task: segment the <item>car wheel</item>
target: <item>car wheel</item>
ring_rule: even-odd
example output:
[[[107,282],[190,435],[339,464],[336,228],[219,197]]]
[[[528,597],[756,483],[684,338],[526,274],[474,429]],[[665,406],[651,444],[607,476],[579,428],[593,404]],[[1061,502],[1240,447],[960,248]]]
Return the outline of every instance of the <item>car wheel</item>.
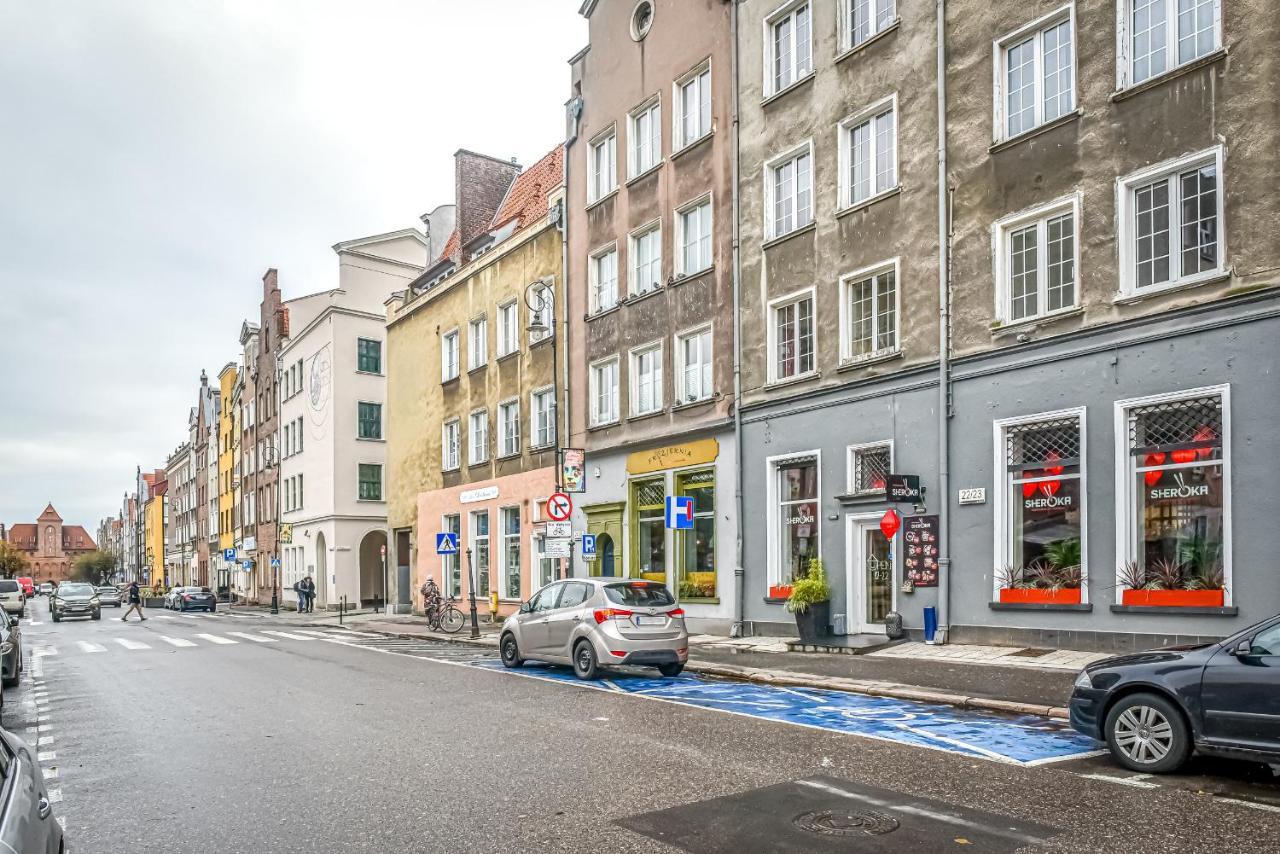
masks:
[[[211,606],[207,609],[210,614],[217,612],[216,611],[216,606]]]
[[[575,675],[582,680],[593,680],[597,678],[599,669],[597,657],[593,647],[589,641],[583,640],[574,648],[573,665]]]
[[[1132,770],[1149,773],[1165,773],[1173,771],[1184,763],[1191,750],[1189,730],[1179,709],[1164,697],[1155,694],[1139,693],[1124,697],[1113,706],[1106,717],[1104,732],[1110,752],[1120,764]]]
[[[500,654],[503,665],[508,668],[518,668],[522,666],[524,661],[520,656],[517,640],[512,633],[503,634],[500,644]]]
[[[684,663],[672,663],[668,664],[659,665],[658,669],[662,676],[668,678],[673,678],[679,676],[682,672],[684,668]]]

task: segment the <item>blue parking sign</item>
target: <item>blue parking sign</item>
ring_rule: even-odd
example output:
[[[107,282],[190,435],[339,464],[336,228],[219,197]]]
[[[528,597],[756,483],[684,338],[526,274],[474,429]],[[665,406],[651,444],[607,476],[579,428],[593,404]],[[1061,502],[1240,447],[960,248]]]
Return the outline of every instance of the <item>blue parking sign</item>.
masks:
[[[439,555],[456,555],[458,552],[458,545],[457,534],[453,532],[441,532],[436,534],[436,553]]]
[[[678,530],[687,530],[693,528],[694,510],[693,498],[689,496],[667,496],[665,512],[667,528]]]
[[[223,549],[223,560],[229,562],[235,562],[236,556],[236,550],[233,548]]]
[[[596,535],[587,533],[581,534],[581,552],[583,557],[594,557],[596,554]]]

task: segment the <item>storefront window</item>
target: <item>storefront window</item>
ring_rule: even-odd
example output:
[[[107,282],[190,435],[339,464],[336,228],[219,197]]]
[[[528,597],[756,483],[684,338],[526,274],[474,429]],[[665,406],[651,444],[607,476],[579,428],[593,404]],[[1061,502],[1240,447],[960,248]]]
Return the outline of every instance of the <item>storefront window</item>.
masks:
[[[532,541],[535,564],[535,582],[538,590],[554,581],[556,559],[546,557],[544,553],[544,538],[540,536],[535,536]]]
[[[665,542],[665,478],[658,477],[652,479],[632,481],[632,509],[637,553],[633,574],[648,580],[666,583]]]
[[[775,471],[778,508],[777,524],[778,528],[777,571],[770,584],[769,593],[772,598],[789,595],[791,582],[807,572],[809,561],[819,556],[818,483],[817,458],[811,457],[788,460],[777,465]]]
[[[692,497],[694,506],[694,528],[677,532],[679,545],[678,592],[680,598],[714,598],[717,592],[715,569],[715,475],[713,469],[677,475],[676,494]]]
[[[461,598],[461,573],[459,555],[455,554],[442,556],[442,586],[447,595]],[[444,515],[442,522],[442,531],[460,534],[460,516],[456,514]]]
[[[475,576],[476,596],[482,598],[489,597],[490,585],[489,517],[487,511],[473,511],[471,515],[472,547],[472,558]]]
[[[521,597],[520,507],[501,508],[502,536],[502,563],[503,571],[502,598],[518,601]]]

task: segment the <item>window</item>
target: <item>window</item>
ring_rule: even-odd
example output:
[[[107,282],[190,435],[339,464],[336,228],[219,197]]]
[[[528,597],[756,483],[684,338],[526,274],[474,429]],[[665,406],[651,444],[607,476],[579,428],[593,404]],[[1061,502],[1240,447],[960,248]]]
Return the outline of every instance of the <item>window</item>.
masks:
[[[590,292],[592,313],[605,311],[617,305],[617,273],[618,255],[615,245],[593,255],[590,259]]]
[[[357,371],[371,373],[381,373],[381,341],[361,338],[357,342]]]
[[[530,310],[529,329],[530,342],[535,343],[551,337],[555,331],[554,290],[548,286],[541,286],[535,290],[531,298],[535,308]]]
[[[1118,31],[1119,87],[1133,86],[1209,54],[1221,47],[1221,0],[1122,0]]]
[[[487,317],[482,316],[471,321],[469,325],[469,370],[473,370],[486,364],[488,356],[487,329]]]
[[[766,74],[765,89],[766,95],[772,95],[785,89],[809,74],[812,69],[811,42],[811,16],[808,2],[801,2],[788,5],[765,21],[766,35]]]
[[[518,303],[514,300],[498,307],[498,323],[499,327],[498,356],[501,357],[516,352],[519,347],[519,334]]]
[[[616,131],[611,127],[607,132],[592,142],[590,148],[590,156],[591,171],[588,188],[588,203],[597,201],[615,190],[617,186]]]
[[[590,411],[591,426],[597,426],[616,422],[619,418],[618,398],[619,390],[619,361],[616,356],[591,366],[590,387],[591,406]]]
[[[842,208],[862,203],[897,188],[896,99],[896,95],[841,122],[839,133],[841,169],[840,202]]]
[[[661,477],[642,480],[634,480],[631,484],[631,501],[635,549],[635,560],[631,575],[666,584],[665,478]]]
[[[636,296],[650,292],[661,286],[662,282],[661,271],[662,264],[661,231],[660,223],[656,222],[630,235],[629,239],[630,267],[631,271],[630,294]]]
[[[358,439],[382,439],[382,405],[377,403],[358,402]]]
[[[500,509],[501,525],[501,547],[502,575],[501,598],[520,601],[522,592],[520,542],[521,523],[519,507],[506,507]]]
[[[677,403],[688,403],[709,398],[713,393],[712,364],[712,332],[709,326],[677,338],[678,377]]]
[[[784,298],[772,305],[772,320],[770,328],[772,358],[771,363],[771,379],[775,381],[803,376],[814,371],[814,345],[813,294],[810,290],[801,295]]]
[[[1003,38],[996,44],[995,140],[1008,139],[1063,116],[1075,110],[1074,6],[1068,6],[1034,22]]]
[[[844,298],[844,336],[842,360],[847,363],[884,356],[898,351],[897,261],[879,268],[850,274],[842,279]]]
[[[656,98],[633,111],[629,117],[629,177],[636,177],[655,167],[661,160],[661,119],[660,102]]]
[[[442,427],[442,471],[450,471],[460,467],[460,425],[457,418],[444,423]]]
[[[766,239],[778,238],[808,225],[813,221],[812,192],[812,155],[811,144],[806,143],[802,148],[782,156],[766,165]]]
[[[1076,237],[1076,224],[1079,220],[1079,196],[1073,196],[1055,201],[1035,209],[1007,217],[997,222],[994,229],[997,312],[998,321],[1014,323],[1074,308],[1077,302],[1078,243]]]
[[[699,140],[711,132],[711,74],[709,63],[687,75],[675,84],[676,107],[675,148],[680,149]]]
[[[457,378],[459,374],[459,332],[455,329],[445,334],[442,338],[442,382],[446,382]]]
[[[1085,493],[1083,482],[1084,439],[1084,409],[997,422],[997,471],[1005,472],[1000,505],[1001,528],[998,534],[996,577],[997,597],[1001,589],[1039,587],[1077,592],[1071,602],[1080,602],[1085,582],[1083,536],[1083,520]]]
[[[770,485],[776,508],[771,534],[774,541],[770,553],[769,596],[775,598],[788,596],[792,580],[806,576],[810,561],[819,556],[818,457],[814,454],[771,462],[772,480]]]
[[[541,535],[536,535],[532,538],[533,558],[536,568],[534,582],[539,590],[554,581],[557,573],[558,558],[550,558],[545,555],[545,538]]]
[[[1225,273],[1225,255],[1220,227],[1223,215],[1223,199],[1219,187],[1223,153],[1220,147],[1150,169],[1124,179],[1120,183],[1120,234],[1121,294],[1133,296],[1212,278]]]
[[[553,446],[556,440],[556,415],[554,391],[550,388],[532,392],[531,397],[531,432],[530,439],[532,448],[543,448]]]
[[[892,470],[892,444],[882,442],[869,444],[849,446],[848,490],[850,494],[859,495],[884,494],[887,484],[887,476]]]
[[[358,464],[358,496],[359,500],[376,501],[382,501],[382,464],[365,464]]]
[[[461,568],[460,555],[456,552],[452,554],[442,555],[442,581],[441,586],[443,591],[447,596],[460,597],[462,592],[461,581]],[[456,514],[447,514],[442,517],[442,531],[454,533],[455,539],[460,532],[460,516]]]
[[[490,591],[490,550],[489,546],[490,536],[488,510],[471,511],[470,521],[472,560],[477,598],[487,599]]]
[[[896,20],[895,0],[843,0],[845,30],[843,48],[847,50],[862,44],[875,35],[889,28]]]
[[[662,375],[662,347],[660,342],[644,348],[633,351],[631,355],[630,394],[630,415],[635,416],[655,412],[662,408],[663,402]]]
[[[471,413],[469,417],[469,430],[470,434],[469,451],[469,464],[474,465],[486,462],[489,456],[488,433],[488,415],[486,410],[480,410]]]
[[[499,439],[501,456],[506,457],[520,454],[521,449],[520,442],[520,406],[518,400],[512,400],[499,405]]]
[[[1222,386],[1116,403],[1121,465],[1125,468],[1122,493],[1127,506],[1119,509],[1118,550],[1124,604],[1191,604],[1173,596],[1153,603],[1148,595],[1154,587],[1162,591],[1197,591],[1213,600],[1194,604],[1224,605],[1230,589],[1230,488],[1227,468],[1229,432],[1228,388]]]
[[[694,528],[676,532],[677,582],[678,595],[681,599],[698,598],[714,598],[717,594],[715,554],[715,478],[713,469],[678,474],[676,478],[676,495],[692,497],[694,508]]]
[[[705,197],[677,211],[677,240],[680,250],[677,256],[679,262],[677,272],[681,276],[688,276],[710,268],[713,262],[712,235],[712,210],[710,197]]]

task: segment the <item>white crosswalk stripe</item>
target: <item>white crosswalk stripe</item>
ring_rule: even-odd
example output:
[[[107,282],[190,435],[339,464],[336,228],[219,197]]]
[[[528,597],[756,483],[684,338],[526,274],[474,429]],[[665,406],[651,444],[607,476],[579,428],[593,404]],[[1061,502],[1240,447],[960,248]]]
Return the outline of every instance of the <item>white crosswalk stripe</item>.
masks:
[[[272,643],[277,642],[275,638],[270,638],[252,634],[246,632],[230,631],[226,634],[247,640],[260,643]]]
[[[198,646],[194,642],[181,638],[165,636],[158,636],[159,639],[173,646],[184,648]]]
[[[337,632],[325,632],[313,630],[299,629],[295,629],[294,632],[298,634],[302,634],[319,638],[324,638],[336,636],[341,636],[341,634]]]
[[[237,641],[233,640],[216,635],[208,634],[197,634],[196,636],[215,644],[227,645],[239,643]]]
[[[126,649],[132,650],[151,649],[150,645],[137,641],[125,638],[115,638],[114,641],[118,644]]]
[[[263,634],[269,634],[278,637],[294,640],[313,640],[315,638],[304,635],[281,631],[273,630],[263,630]]]
[[[165,620],[172,621],[178,618],[168,615],[153,615],[155,619]]]
[[[81,650],[87,653],[97,653],[106,652],[106,647],[102,645],[85,641],[79,641],[78,645]]]

